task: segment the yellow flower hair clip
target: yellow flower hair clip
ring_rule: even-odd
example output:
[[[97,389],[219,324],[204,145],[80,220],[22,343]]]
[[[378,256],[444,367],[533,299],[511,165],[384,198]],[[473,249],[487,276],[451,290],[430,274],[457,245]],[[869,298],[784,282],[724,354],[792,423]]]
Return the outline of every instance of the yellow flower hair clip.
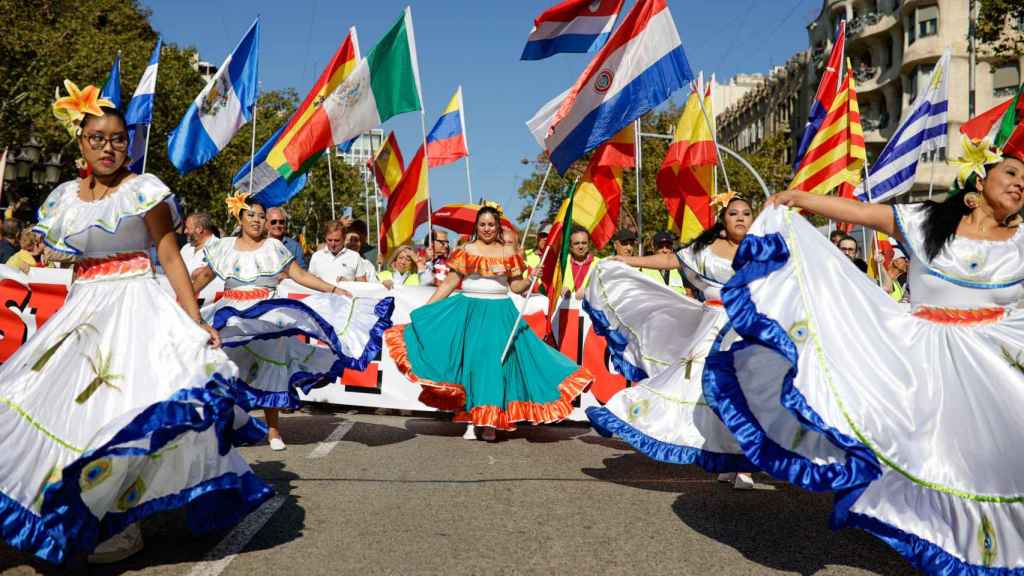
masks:
[[[986,140],[972,140],[966,135],[961,135],[962,155],[949,163],[958,167],[957,183],[961,189],[966,186],[966,182],[972,174],[975,174],[982,179],[987,175],[986,165],[998,163],[1003,160],[1002,151],[994,146]]]
[[[734,191],[728,191],[723,193],[715,194],[711,199],[710,205],[713,207],[718,206],[717,210],[719,211],[725,208],[733,199],[737,197],[737,193]]]
[[[483,206],[489,207],[495,209],[499,214],[502,218],[504,215],[503,209],[500,203],[490,200],[484,200],[482,203]]]
[[[246,191],[238,191],[233,194],[229,194],[225,199],[229,214],[239,219],[241,211],[246,210],[248,207],[246,200],[250,197],[250,193]]]
[[[101,118],[104,114],[102,107],[109,107],[113,109],[114,105],[110,100],[100,97],[100,89],[90,84],[81,90],[70,80],[64,79],[64,85],[69,95],[64,97],[60,96],[59,88],[55,90],[56,101],[52,104],[52,110],[54,115],[68,131],[72,137],[78,136],[79,124],[87,113]]]

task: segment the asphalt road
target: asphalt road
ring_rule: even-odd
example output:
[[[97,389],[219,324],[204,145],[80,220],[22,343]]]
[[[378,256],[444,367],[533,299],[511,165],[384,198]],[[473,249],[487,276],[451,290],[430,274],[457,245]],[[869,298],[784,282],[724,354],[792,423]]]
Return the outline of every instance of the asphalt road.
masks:
[[[820,575],[913,574],[908,564],[879,540],[857,530],[830,531],[826,526],[832,498],[780,485],[772,492],[737,492],[695,467],[660,464],[638,455],[620,441],[599,437],[587,426],[572,424],[521,429],[493,444],[462,440],[463,427],[442,416],[335,412],[329,407],[315,406],[284,418],[282,427],[289,449],[275,454],[266,445],[242,449],[258,474],[274,485],[279,495],[232,532],[191,536],[180,511],[149,518],[142,525],[147,547],[133,558],[114,566],[47,566],[6,547],[0,547],[0,571],[4,574],[62,574],[174,576],[212,576],[388,574],[493,574],[768,575],[781,574]]]

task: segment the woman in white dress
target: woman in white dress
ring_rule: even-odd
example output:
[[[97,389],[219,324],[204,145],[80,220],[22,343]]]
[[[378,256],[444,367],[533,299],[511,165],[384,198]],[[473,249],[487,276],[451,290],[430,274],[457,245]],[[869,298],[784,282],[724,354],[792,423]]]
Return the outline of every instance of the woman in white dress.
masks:
[[[135,176],[127,170],[127,134],[123,116],[97,97],[99,90],[90,86],[81,91],[66,81],[71,95],[55,104],[68,121],[92,175],[57,186],[40,208],[37,230],[50,248],[76,257],[73,283],[64,304],[0,369],[0,535],[11,545],[55,564],[97,550],[91,560],[107,563],[127,557],[142,547],[137,521],[159,511],[187,506],[190,528],[201,531],[230,527],[273,494],[271,489],[255,475],[233,446],[263,439],[266,427],[235,406],[232,383],[238,370],[217,346],[218,336],[201,318],[173,232],[180,220],[172,192],[154,175]],[[178,301],[157,282],[147,251],[153,243]]]
[[[220,299],[202,308],[202,317],[219,331],[228,356],[238,365],[241,378],[238,389],[246,409],[263,408],[269,428],[270,447],[276,451],[287,449],[279,430],[279,409],[294,409],[301,405],[298,392],[333,383],[345,369],[361,371],[380,354],[382,333],[392,324],[393,299],[354,298],[348,291],[323,281],[300,267],[288,249],[279,241],[265,234],[266,208],[243,193],[228,197],[229,210],[238,218],[241,228],[240,236],[209,240],[204,249],[205,266],[192,275],[196,294],[216,276],[224,281],[225,291]],[[320,292],[300,300],[276,297],[278,284],[284,276],[305,287]],[[297,334],[324,342],[326,347],[298,340]]]
[[[721,301],[721,287],[733,276],[732,259],[754,217],[748,200],[726,193],[715,199],[721,209],[716,224],[675,254],[669,251],[643,257],[614,257],[601,262],[591,279],[583,306],[591,318],[595,332],[606,339],[614,365],[633,385],[615,394],[605,406],[588,408],[587,416],[600,434],[618,436],[647,457],[674,464],[698,464],[710,471],[723,472],[719,479],[733,483],[738,490],[759,487],[745,471],[757,469],[744,456],[726,428],[703,399],[701,377],[707,352],[727,319]],[[678,294],[663,284],[625,265],[662,270],[681,269],[696,298]]]
[[[837,492],[831,526],[856,526],[875,534],[905,556],[917,569],[930,574],[1024,574],[1024,427],[1020,416],[1024,398],[1024,242],[1017,214],[1024,205],[1024,128],[1019,128],[1002,152],[986,143],[965,141],[956,188],[944,202],[889,206],[795,192],[777,193],[742,244],[733,263],[738,271],[723,293],[731,326],[745,341],[710,355],[704,377],[705,396],[734,435],[749,459],[774,476],[811,490]],[[799,208],[839,221],[862,225],[897,238],[909,251],[910,309],[892,300],[798,214],[783,207]]]

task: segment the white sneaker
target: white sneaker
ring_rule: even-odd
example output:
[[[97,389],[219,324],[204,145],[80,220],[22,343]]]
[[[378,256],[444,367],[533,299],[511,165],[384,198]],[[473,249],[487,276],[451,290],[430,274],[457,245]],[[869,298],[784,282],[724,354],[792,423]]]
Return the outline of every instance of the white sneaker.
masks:
[[[119,562],[128,558],[142,550],[144,545],[143,539],[138,524],[131,524],[123,531],[100,544],[88,558],[88,562],[92,564],[109,564]]]
[[[276,438],[270,438],[269,443],[271,450],[276,451],[282,451],[286,450],[287,446],[286,445],[281,438],[274,437]]]
[[[464,433],[462,437],[467,440],[476,440],[477,438],[475,432],[475,428],[473,424],[468,424]]]
[[[750,473],[737,473],[736,478],[733,484],[733,488],[737,490],[748,491],[748,490],[773,491],[777,488],[769,484],[759,483],[755,481]]]

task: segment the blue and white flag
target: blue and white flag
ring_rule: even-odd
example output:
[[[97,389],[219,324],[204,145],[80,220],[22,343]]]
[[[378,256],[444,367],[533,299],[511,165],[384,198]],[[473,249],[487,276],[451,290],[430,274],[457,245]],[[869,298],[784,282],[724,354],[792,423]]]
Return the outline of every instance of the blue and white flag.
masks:
[[[937,63],[926,86],[916,97],[909,114],[897,129],[870,169],[866,182],[862,182],[855,192],[861,201],[880,202],[908,192],[913,186],[919,158],[923,153],[946,147],[948,128],[948,79],[950,52],[948,48]]]
[[[181,174],[185,174],[203,165],[219,153],[243,125],[252,120],[258,89],[258,55],[260,40],[260,28],[258,18],[238,45],[199,94],[168,139],[168,157]]]
[[[115,108],[120,109],[121,105],[120,67],[120,52],[118,54],[110,72],[101,91],[100,97],[108,99],[113,103]]]
[[[232,186],[238,190],[243,191],[249,191],[249,180],[250,167],[255,166],[255,176],[252,185],[253,198],[266,208],[283,205],[300,192],[305,186],[308,176],[307,172],[303,172],[290,180],[281,175],[265,161],[271,150],[278,142],[279,137],[291,121],[290,120],[283,123],[279,129],[270,137],[256,153],[251,162],[247,160],[232,180]]]
[[[148,128],[152,121],[153,102],[162,40],[158,39],[142,77],[125,112],[125,116],[129,137],[129,155],[131,159],[130,170],[138,174],[143,172],[144,159],[148,142]]]

